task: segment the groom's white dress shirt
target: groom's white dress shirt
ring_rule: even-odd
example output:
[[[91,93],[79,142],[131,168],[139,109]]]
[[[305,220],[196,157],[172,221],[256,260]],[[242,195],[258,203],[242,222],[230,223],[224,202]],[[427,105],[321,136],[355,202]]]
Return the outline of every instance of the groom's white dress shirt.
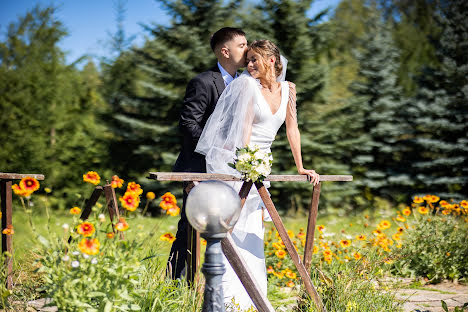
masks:
[[[219,62],[217,64],[220,71],[226,87],[236,78],[238,77],[237,71],[235,77],[233,77],[223,68]]]

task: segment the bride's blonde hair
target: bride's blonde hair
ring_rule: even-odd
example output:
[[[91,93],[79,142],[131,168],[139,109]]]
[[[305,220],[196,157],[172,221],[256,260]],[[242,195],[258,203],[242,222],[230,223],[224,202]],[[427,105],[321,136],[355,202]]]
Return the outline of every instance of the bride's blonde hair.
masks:
[[[257,40],[252,42],[248,48],[248,51],[252,50],[262,56],[262,63],[266,69],[268,66],[268,57],[274,56],[276,60],[274,65],[276,78],[281,75],[283,67],[281,61],[280,56],[280,52],[277,46],[272,42],[266,39],[261,40]]]

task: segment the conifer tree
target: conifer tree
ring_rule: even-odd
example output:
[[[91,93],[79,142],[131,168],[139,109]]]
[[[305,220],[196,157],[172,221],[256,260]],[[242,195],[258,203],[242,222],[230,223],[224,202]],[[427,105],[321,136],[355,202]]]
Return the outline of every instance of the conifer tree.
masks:
[[[442,30],[440,37],[436,42],[436,54],[441,65],[437,68],[427,66],[418,81],[419,90],[416,96],[408,102],[406,111],[412,130],[409,134],[408,144],[411,148],[412,161],[411,172],[416,185],[414,191],[422,194],[433,193],[445,198],[461,199],[467,194],[468,182],[468,48],[468,30],[466,21],[468,20],[468,2],[460,0],[443,1],[440,7],[440,14],[436,16]]]

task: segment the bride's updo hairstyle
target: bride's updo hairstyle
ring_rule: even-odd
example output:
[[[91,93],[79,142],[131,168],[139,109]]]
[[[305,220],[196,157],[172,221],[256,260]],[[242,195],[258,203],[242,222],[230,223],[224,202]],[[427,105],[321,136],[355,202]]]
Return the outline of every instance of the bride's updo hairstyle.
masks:
[[[276,77],[280,76],[283,68],[280,57],[280,52],[277,46],[272,42],[266,39],[261,40],[257,40],[252,42],[248,48],[248,52],[251,50],[263,56],[261,61],[264,67],[267,68],[269,67],[268,58],[272,56],[276,58],[275,65],[274,63],[275,73]]]

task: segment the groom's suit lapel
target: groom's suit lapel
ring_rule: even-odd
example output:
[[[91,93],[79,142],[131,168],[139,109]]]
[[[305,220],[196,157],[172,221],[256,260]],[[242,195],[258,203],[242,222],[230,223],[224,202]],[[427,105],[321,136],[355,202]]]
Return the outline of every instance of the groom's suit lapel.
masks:
[[[216,87],[218,93],[218,97],[221,95],[225,88],[225,86],[223,78],[219,69],[217,65],[215,65],[212,69],[212,74],[214,83]]]

